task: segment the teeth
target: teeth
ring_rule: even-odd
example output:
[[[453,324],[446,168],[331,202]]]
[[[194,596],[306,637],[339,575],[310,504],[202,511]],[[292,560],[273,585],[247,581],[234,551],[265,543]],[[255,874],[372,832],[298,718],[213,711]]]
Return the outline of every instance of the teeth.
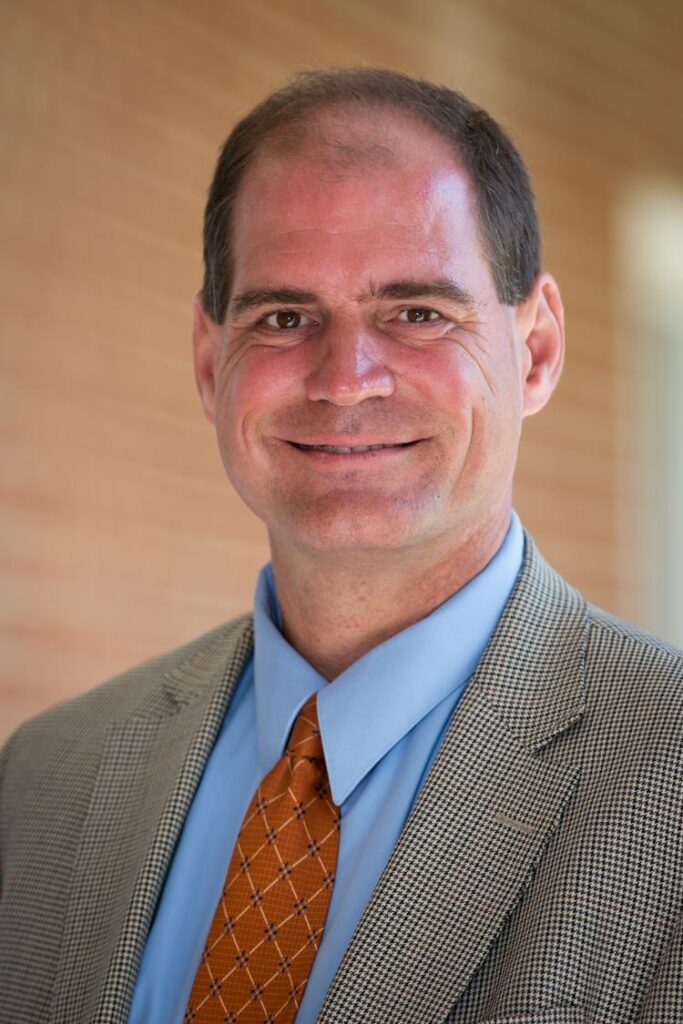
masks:
[[[380,444],[364,446],[357,446],[353,447],[330,445],[318,445],[296,444],[296,447],[305,450],[312,450],[321,451],[338,454],[363,453],[380,449],[397,447],[399,445],[391,444]]]

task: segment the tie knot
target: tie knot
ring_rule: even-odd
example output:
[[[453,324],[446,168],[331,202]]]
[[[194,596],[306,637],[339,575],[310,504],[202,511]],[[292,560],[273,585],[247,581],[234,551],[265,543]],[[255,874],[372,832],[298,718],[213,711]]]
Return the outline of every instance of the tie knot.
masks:
[[[317,713],[317,692],[303,705],[294,722],[286,748],[286,752],[296,763],[303,757],[313,760],[323,760],[324,758]]]

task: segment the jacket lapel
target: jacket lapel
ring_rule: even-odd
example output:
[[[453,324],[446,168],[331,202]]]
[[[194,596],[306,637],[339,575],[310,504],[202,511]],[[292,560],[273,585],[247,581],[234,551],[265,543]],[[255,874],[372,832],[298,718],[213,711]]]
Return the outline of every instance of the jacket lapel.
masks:
[[[51,1021],[55,1024],[105,1023],[124,1024],[143,947],[170,860],[194,793],[231,696],[252,647],[251,627],[243,620],[185,664],[170,671],[151,691],[133,716],[109,728],[80,843],[64,928],[62,956],[54,990]]]
[[[420,795],[342,961],[319,1016],[319,1024],[362,1019],[365,1024],[441,1024],[488,953],[507,916],[525,888],[577,785],[579,774],[577,766],[542,756],[550,740],[580,720],[583,708],[583,658],[587,620],[584,600],[547,566],[527,536],[524,562],[513,594],[451,724]]]

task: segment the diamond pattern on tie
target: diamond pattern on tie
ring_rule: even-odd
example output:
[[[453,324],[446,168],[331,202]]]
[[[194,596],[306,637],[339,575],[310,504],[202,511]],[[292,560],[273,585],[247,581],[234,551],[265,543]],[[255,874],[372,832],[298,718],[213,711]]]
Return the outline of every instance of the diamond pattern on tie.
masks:
[[[318,724],[315,694],[298,713],[284,754],[257,789],[244,818],[195,980],[184,1020],[185,1024],[291,1024],[297,1013],[324,928],[335,876],[339,843],[340,814],[331,797]]]

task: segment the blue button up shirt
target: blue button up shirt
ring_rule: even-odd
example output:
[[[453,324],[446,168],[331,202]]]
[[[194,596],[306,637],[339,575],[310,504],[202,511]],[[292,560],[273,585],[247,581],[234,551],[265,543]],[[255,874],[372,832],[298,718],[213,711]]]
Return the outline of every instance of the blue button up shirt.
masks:
[[[145,948],[128,1024],[181,1024],[198,964],[220,894],[239,828],[257,784],[282,755],[295,715],[311,694],[318,691],[319,723],[333,798],[341,810],[340,846],[335,884],[322,939],[295,1024],[313,1024],[353,932],[389,858],[439,748],[450,719],[494,629],[517,577],[523,554],[523,532],[515,513],[502,547],[483,570],[430,615],[372,649],[330,684],[286,642],[278,628],[279,614],[271,567],[263,569],[256,589],[254,655],[243,672],[185,822]]]

